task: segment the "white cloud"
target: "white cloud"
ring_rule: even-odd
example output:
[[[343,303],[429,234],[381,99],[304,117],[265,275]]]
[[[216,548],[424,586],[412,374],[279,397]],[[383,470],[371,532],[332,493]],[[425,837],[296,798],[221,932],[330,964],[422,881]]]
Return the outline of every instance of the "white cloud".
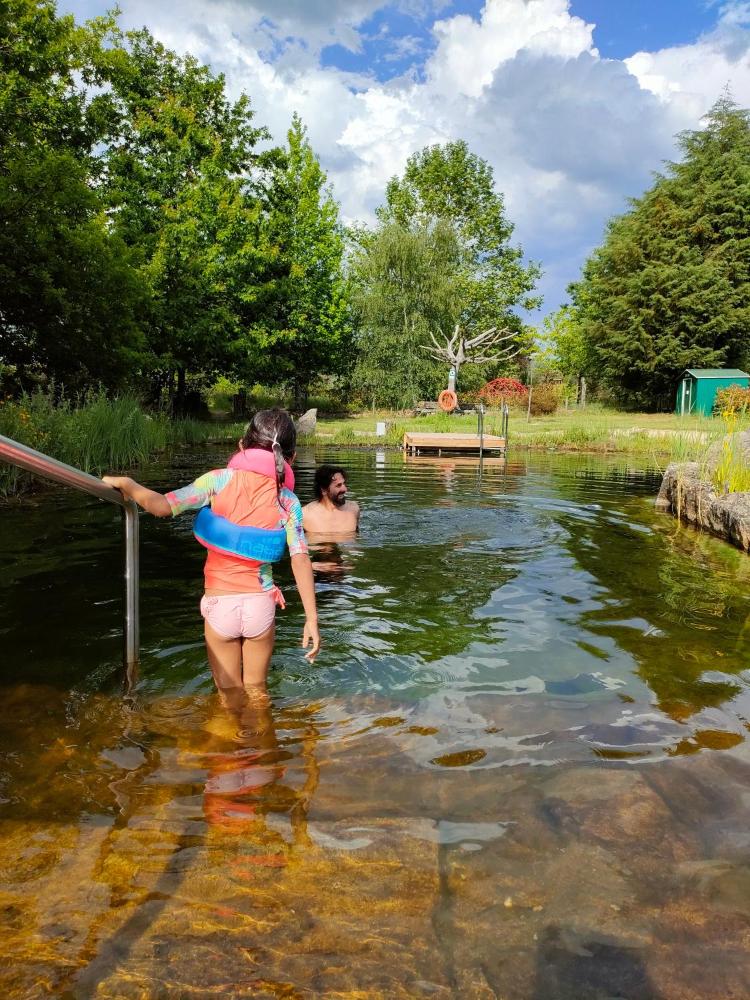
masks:
[[[434,30],[440,42],[427,70],[434,86],[476,98],[491,82],[498,67],[525,50],[536,54],[573,58],[584,52],[592,52],[592,27],[568,12],[568,0],[488,0],[479,22],[463,14],[435,23]]]
[[[687,121],[693,122],[706,112],[727,85],[738,102],[746,107],[750,104],[750,3],[731,3],[723,5],[716,29],[691,44],[679,46],[654,52],[639,52],[625,60],[625,64],[644,89],[653,93],[663,101],[676,107]]]

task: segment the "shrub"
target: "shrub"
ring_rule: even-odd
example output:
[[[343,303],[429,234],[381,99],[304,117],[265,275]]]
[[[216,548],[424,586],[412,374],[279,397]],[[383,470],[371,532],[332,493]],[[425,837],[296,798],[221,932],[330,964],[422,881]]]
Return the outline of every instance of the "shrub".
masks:
[[[206,393],[206,397],[209,408],[212,410],[228,412],[232,410],[232,400],[234,396],[243,387],[241,382],[231,379],[224,375],[220,375]]]
[[[526,386],[516,379],[500,377],[487,382],[478,392],[478,397],[490,406],[500,406],[504,401],[510,405],[524,403],[527,399],[528,391]]]
[[[744,414],[750,411],[750,387],[746,388],[737,384],[733,384],[723,389],[719,389],[716,394],[713,410],[715,414]]]
[[[562,384],[543,383],[533,387],[531,398],[531,415],[538,415],[552,414],[557,410],[562,396],[563,388]]]

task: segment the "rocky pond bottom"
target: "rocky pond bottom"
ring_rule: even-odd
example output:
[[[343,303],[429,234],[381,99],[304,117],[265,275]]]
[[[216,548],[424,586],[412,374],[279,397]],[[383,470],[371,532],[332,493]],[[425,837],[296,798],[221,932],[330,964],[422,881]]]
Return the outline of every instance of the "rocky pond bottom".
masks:
[[[117,521],[107,509],[59,495],[3,512],[2,575],[3,696],[0,705],[0,917],[4,946],[0,994],[7,998],[423,997],[685,1000],[750,996],[750,821],[748,556],[652,512],[660,475],[615,461],[543,458],[485,465],[480,479],[474,463],[404,461],[397,454],[338,454],[366,511],[361,538],[351,546],[329,546],[316,553],[325,655],[312,669],[300,658],[298,604],[289,587],[269,705],[224,710],[208,683],[197,615],[200,561],[186,524],[143,521],[143,665],[133,699],[119,696],[119,601]],[[154,486],[181,483],[220,458],[204,454],[152,473]],[[301,460],[300,494],[307,491],[316,455]]]

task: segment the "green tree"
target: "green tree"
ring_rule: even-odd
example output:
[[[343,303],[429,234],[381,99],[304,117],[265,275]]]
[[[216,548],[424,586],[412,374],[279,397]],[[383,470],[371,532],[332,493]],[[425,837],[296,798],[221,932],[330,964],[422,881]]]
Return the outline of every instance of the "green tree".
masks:
[[[268,194],[269,207],[265,228],[265,239],[273,255],[274,280],[271,307],[259,317],[258,331],[271,362],[273,379],[292,384],[297,405],[304,405],[311,379],[321,375],[342,373],[351,362],[351,325],[348,286],[343,270],[344,238],[338,215],[338,207],[326,185],[326,177],[310,145],[301,119],[295,114],[287,136],[288,146],[273,172]]]
[[[635,199],[629,212],[610,223],[603,245],[586,261],[581,280],[570,288],[582,323],[583,335],[595,355],[597,375],[624,404],[648,408],[671,407],[679,374],[687,367],[745,366],[750,358],[747,334],[750,321],[750,115],[725,96],[714,105],[703,129],[684,133],[678,138],[684,159],[668,165],[667,170],[641,198]]]
[[[119,134],[108,150],[106,184],[115,232],[141,256],[141,272],[148,281],[152,297],[147,332],[153,367],[170,382],[176,373],[178,406],[184,397],[187,372],[226,369],[260,356],[260,347],[252,335],[258,312],[264,305],[270,255],[261,234],[263,184],[272,154],[259,154],[255,147],[268,133],[254,126],[249,99],[244,95],[233,103],[226,98],[225,81],[189,55],[182,58],[159,43],[144,29],[121,38],[122,56],[112,77],[112,88],[119,116]]]
[[[109,228],[97,185],[101,170],[100,148],[112,138],[115,119],[111,97],[105,87],[110,74],[114,21],[105,17],[78,27],[71,16],[58,17],[52,0],[7,0],[0,8],[0,209],[0,359],[15,370],[22,386],[39,377],[60,380],[72,389],[96,382],[115,385],[127,375],[143,344],[137,320],[145,291],[132,267],[130,252]]]
[[[542,342],[548,354],[548,364],[556,369],[569,381],[575,381],[582,376],[588,376],[594,369],[594,360],[590,345],[584,334],[581,318],[574,307],[566,303],[545,318],[542,329]]]
[[[463,140],[428,147],[410,157],[401,178],[392,178],[386,189],[386,204],[378,211],[381,223],[394,222],[405,228],[428,226],[441,219],[453,225],[461,252],[455,274],[457,322],[470,333],[491,327],[522,331],[522,320],[513,313],[514,308],[533,309],[541,301],[532,293],[541,271],[535,263],[524,265],[522,249],[510,243],[514,227],[506,218],[503,195],[495,189],[492,167],[471,151]]]
[[[368,401],[380,407],[411,407],[420,399],[433,397],[445,379],[444,367],[433,361],[422,347],[427,343],[429,330],[448,329],[455,321],[459,291],[457,274],[461,253],[460,243],[451,223],[441,220],[431,225],[404,227],[396,223],[386,223],[373,235],[366,236],[353,257],[354,303],[358,321],[356,385]]]

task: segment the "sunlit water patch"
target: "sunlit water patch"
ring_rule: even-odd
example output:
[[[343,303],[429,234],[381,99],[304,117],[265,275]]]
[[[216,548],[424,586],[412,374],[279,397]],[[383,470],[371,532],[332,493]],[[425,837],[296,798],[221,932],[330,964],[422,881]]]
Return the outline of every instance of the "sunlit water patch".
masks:
[[[0,894],[6,961],[0,976],[3,997],[255,996],[675,998],[750,996],[748,933],[750,870],[748,736],[750,653],[748,557],[652,512],[659,475],[624,459],[545,456],[485,461],[354,451],[299,455],[298,492],[308,500],[316,460],[343,462],[364,517],[357,540],[314,549],[324,651],[311,667],[300,649],[301,611],[287,566],[277,574],[289,601],[279,620],[269,706],[220,707],[208,676],[198,611],[202,556],[186,519],[166,523],[142,517],[142,661],[138,686],[128,699],[121,697],[121,538],[117,511],[60,491],[2,510],[0,825],[4,863]],[[206,450],[149,471],[148,482],[159,489],[182,484],[226,457]]]

